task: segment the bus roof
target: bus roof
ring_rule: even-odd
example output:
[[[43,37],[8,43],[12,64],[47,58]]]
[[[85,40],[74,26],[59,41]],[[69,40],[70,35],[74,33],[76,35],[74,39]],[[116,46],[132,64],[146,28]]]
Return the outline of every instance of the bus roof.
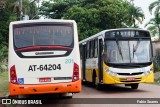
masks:
[[[139,28],[119,28],[115,29],[112,29],[104,30],[98,33],[87,38],[82,40],[82,41],[79,42],[79,44],[80,44],[89,40],[94,39],[92,38],[97,38],[98,37],[102,35],[100,34],[103,34],[108,31],[122,30],[134,30],[145,31],[149,32],[150,31]]]
[[[9,24],[15,24],[28,23],[41,22],[71,22],[75,23],[75,21],[74,20],[70,20],[56,19],[45,19],[41,20],[37,19],[38,20],[29,20],[15,21],[14,21]]]

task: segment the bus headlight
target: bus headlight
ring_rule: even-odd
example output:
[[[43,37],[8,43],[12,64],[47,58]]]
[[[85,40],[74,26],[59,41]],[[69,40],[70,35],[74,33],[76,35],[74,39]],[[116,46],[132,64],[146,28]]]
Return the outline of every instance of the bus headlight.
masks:
[[[147,75],[151,73],[152,71],[153,73],[153,68],[149,68],[151,69],[146,71],[145,70],[144,75]]]
[[[149,71],[145,71],[144,74],[145,76],[149,74],[151,72]]]
[[[105,68],[104,69],[108,74],[113,76],[117,76],[117,73],[111,71]]]

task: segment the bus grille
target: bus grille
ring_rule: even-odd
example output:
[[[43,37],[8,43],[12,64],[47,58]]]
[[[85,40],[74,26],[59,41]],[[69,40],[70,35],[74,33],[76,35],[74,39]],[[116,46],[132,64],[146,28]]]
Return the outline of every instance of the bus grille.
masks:
[[[135,73],[116,73],[119,75],[131,76],[134,75],[140,75],[144,73],[142,72],[139,72]]]
[[[141,78],[135,78],[135,80],[128,80],[125,78],[120,78],[120,81],[123,82],[137,82],[141,81]]]

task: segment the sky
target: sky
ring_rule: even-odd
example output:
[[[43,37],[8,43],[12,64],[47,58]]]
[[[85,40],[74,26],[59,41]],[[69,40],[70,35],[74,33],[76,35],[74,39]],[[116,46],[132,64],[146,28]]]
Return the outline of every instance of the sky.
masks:
[[[155,16],[151,15],[148,8],[151,3],[155,1],[158,1],[156,0],[134,0],[134,5],[142,8],[143,11],[145,15],[145,18],[142,25],[140,25],[140,27],[146,29],[145,27],[144,27],[147,22],[149,22],[149,20]],[[129,1],[131,0],[127,0]]]

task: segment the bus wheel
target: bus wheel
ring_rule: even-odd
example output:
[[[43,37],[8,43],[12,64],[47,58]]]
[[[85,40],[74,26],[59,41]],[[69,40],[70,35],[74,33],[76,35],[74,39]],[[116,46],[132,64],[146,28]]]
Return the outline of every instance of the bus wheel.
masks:
[[[139,84],[137,83],[133,84],[131,84],[131,88],[134,89],[138,89]]]
[[[92,83],[94,87],[96,84],[96,74],[94,70],[93,72],[92,79]]]
[[[98,83],[98,79],[96,75],[97,74],[93,74],[93,81],[92,79],[94,87],[99,90],[101,90],[101,86],[102,88],[101,84]]]
[[[84,80],[81,81],[83,86],[84,85],[86,84],[86,81]]]

